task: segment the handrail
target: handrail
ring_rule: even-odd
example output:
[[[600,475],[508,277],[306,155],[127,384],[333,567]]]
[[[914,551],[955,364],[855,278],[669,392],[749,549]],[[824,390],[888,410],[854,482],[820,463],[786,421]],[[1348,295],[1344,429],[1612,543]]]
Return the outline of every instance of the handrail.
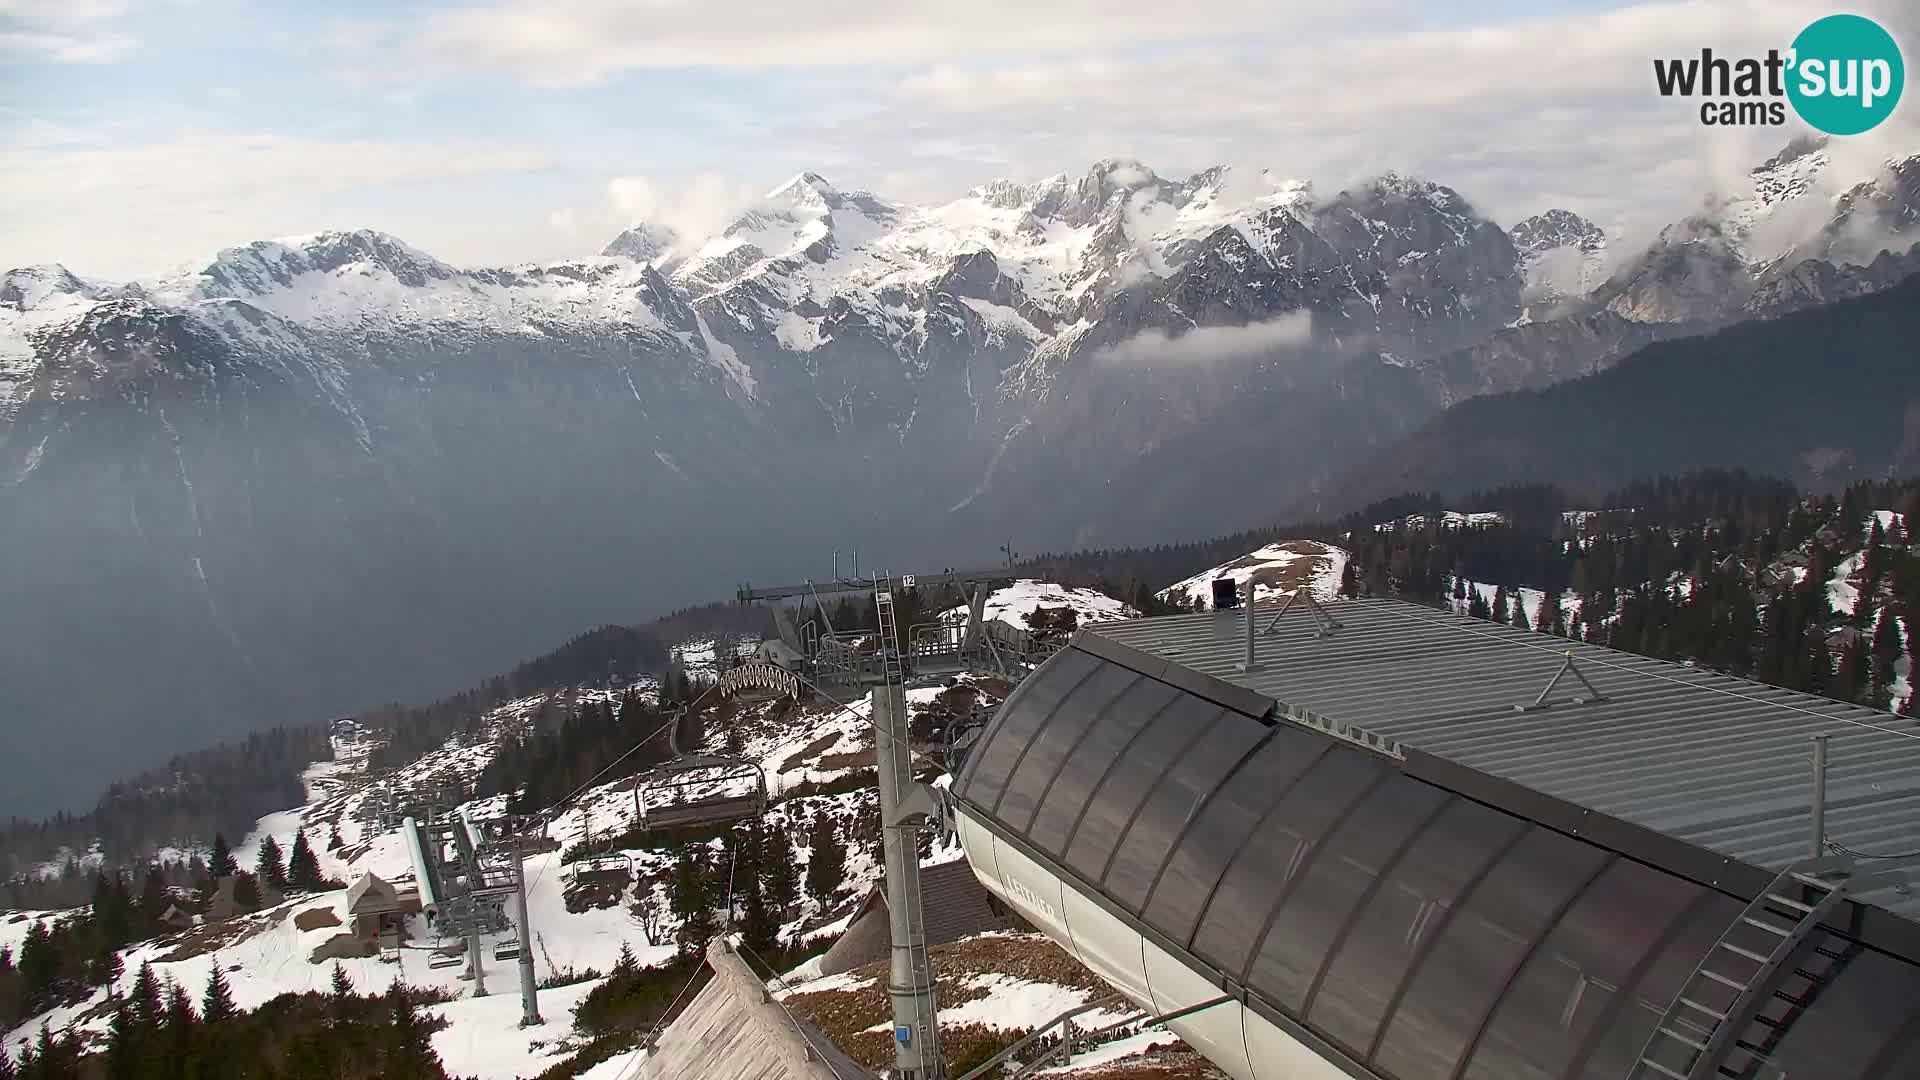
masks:
[[[1155,1016],[1142,1015],[1130,1019],[1124,1020],[1086,1034],[1091,1039],[1137,1024],[1142,1027],[1155,1027],[1195,1013],[1237,1000],[1233,995],[1221,995],[1221,996]]]
[[[1112,1041],[1102,1038],[1124,1028],[1137,1025],[1143,1029],[1159,1026],[1195,1013],[1237,1000],[1233,995],[1224,995],[1165,1013],[1152,1016],[1142,1013],[1091,1032],[1082,1033],[1079,1039],[1070,1038],[1063,1043],[1066,1059],[1063,1064],[1071,1064],[1074,1046],[1084,1041],[1090,1049],[1099,1042]],[[1014,1073],[1010,1080],[1020,1080],[1050,1065],[1054,1057],[1062,1048],[1057,1046],[1034,1061],[1027,1064]]]
[[[1075,1016],[1102,1008],[1101,1004],[1096,1002],[1083,1005],[1058,1015],[978,1066],[959,1077],[955,1080],[972,1080],[985,1074],[1019,1051],[1054,1029],[1068,1022]]]

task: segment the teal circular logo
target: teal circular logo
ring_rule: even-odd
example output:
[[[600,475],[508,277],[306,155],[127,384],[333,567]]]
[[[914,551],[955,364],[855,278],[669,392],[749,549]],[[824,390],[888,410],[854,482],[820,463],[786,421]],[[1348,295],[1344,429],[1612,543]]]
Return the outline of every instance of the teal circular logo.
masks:
[[[1806,123],[1823,132],[1835,135],[1856,135],[1872,129],[1888,117],[1898,103],[1905,82],[1902,55],[1892,36],[1873,20],[1853,14],[1835,14],[1810,23],[1794,40],[1787,92],[1795,110]]]

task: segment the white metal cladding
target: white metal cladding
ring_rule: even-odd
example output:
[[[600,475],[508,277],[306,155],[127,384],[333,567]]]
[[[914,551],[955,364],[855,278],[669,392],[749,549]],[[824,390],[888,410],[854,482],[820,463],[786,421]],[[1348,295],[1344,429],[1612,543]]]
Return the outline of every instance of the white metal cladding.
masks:
[[[957,814],[961,842],[969,863],[985,887],[1143,1008],[1168,1012],[1218,998],[1220,989],[1177,958],[1158,947],[1010,845],[1002,844],[963,807]],[[1220,1004],[1165,1025],[1235,1080],[1351,1080],[1353,1076],[1238,1001]],[[1036,878],[1049,884],[1035,888]]]
[[[1276,715],[1377,735],[1386,753],[1409,747],[1755,866],[1776,870],[1810,852],[1810,737],[1830,737],[1825,835],[1832,841],[1864,854],[1920,853],[1920,723],[1850,704],[1410,604],[1379,599],[1345,601],[1329,606],[1342,627],[1327,637],[1305,609],[1290,611],[1268,630],[1279,605],[1255,610],[1256,670],[1244,670],[1246,612],[1237,610],[1102,623],[1082,631],[1276,699]],[[1864,902],[1920,920],[1920,894],[1899,883],[1860,895]],[[1589,693],[1572,675],[1562,679],[1545,709],[1521,710],[1539,697],[1569,657],[1604,700],[1573,702]]]

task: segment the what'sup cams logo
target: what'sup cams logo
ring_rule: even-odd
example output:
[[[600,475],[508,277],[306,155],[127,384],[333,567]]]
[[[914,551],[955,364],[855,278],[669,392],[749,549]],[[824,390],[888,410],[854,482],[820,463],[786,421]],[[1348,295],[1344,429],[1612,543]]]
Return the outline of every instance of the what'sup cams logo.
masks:
[[[1904,87],[1904,63],[1894,38],[1873,20],[1854,14],[1837,14],[1818,19],[1802,30],[1785,52],[1771,48],[1764,57],[1728,59],[1704,47],[1697,58],[1653,60],[1656,85],[1662,97],[1704,98],[1699,107],[1700,122],[1712,126],[1782,125],[1786,122],[1788,104],[1806,124],[1830,135],[1855,135],[1874,129],[1892,113]]]

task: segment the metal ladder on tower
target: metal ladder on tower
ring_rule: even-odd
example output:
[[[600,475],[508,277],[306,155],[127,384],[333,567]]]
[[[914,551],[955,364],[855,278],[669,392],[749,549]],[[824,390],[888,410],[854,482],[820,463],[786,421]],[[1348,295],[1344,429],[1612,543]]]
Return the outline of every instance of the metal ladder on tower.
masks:
[[[1854,860],[1837,855],[1805,859],[1787,867],[1733,920],[1686,981],[1649,1036],[1627,1080],[1703,1080],[1707,1078],[1753,1076],[1765,1063],[1758,1048],[1739,1039],[1772,997],[1783,971],[1822,921],[1845,898],[1853,884]],[[1736,1051],[1750,1058],[1743,1069],[1732,1069],[1723,1060]]]
[[[894,607],[892,578],[876,578],[875,585],[875,601],[879,629],[878,650],[882,665],[883,686],[888,689],[902,685],[904,678],[904,669],[900,653],[896,615]]]

